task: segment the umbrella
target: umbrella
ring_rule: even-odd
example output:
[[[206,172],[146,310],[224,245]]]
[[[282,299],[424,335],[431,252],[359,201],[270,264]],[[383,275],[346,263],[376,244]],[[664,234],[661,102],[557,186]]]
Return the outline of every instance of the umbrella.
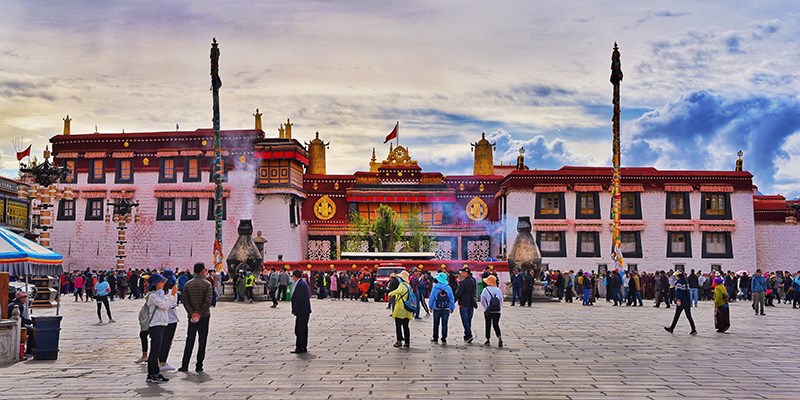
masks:
[[[740,270],[736,272],[737,273],[735,274],[740,276],[745,274],[749,275],[749,272],[746,270]]]
[[[0,272],[8,272],[16,276],[24,276],[27,287],[28,275],[41,276],[58,276],[63,275],[63,256],[51,250],[25,238],[5,228],[0,227]],[[57,296],[57,315],[60,308],[60,284]]]

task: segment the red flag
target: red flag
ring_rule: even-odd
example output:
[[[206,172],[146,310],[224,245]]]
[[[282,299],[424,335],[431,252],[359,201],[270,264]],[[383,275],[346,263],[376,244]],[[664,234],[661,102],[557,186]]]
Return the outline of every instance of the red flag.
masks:
[[[397,138],[399,127],[399,120],[396,125],[392,131],[386,137],[384,143],[386,143],[396,138]]]
[[[17,160],[20,161],[25,157],[30,156],[31,145],[29,145],[26,149],[20,152],[17,152]]]

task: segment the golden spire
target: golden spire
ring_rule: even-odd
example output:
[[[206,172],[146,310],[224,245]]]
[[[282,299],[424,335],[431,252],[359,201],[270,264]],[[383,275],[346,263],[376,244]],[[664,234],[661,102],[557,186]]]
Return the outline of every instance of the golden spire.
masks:
[[[372,173],[378,172],[378,167],[382,164],[378,162],[377,161],[375,147],[373,147],[371,160],[369,164],[370,166],[370,172],[374,172]]]
[[[742,150],[739,150],[737,154],[738,155],[738,159],[736,160],[735,167],[735,171],[739,172],[743,171],[743,161],[742,157],[744,153],[743,152]]]
[[[94,134],[99,134],[98,128],[96,124],[95,126],[95,130]]]
[[[493,162],[493,150],[495,146],[495,143],[490,143],[485,137],[485,133],[482,133],[482,138],[478,142],[470,144],[474,152],[474,175],[494,175]]]
[[[524,162],[524,156],[525,150],[522,146],[519,150],[519,155],[517,158],[517,164],[516,169],[519,170],[525,170],[526,168]]]
[[[258,130],[262,130],[262,120],[261,118],[263,114],[260,113],[258,108],[257,107],[255,114],[252,115],[255,117],[255,129]]]
[[[281,126],[278,128],[279,136],[280,139],[283,139],[285,135],[284,125],[282,123]]]
[[[62,134],[66,136],[66,135],[70,135],[70,124],[71,120],[68,114],[63,120],[64,121],[63,132]]]
[[[288,139],[292,139],[292,129],[293,123],[290,122],[290,119],[287,118],[287,121],[285,125],[285,138]]]
[[[316,132],[315,138],[311,142],[307,143],[309,155],[309,166],[306,173],[312,174],[325,175],[326,173],[326,148],[330,145],[319,139],[319,132]]]
[[[45,149],[43,153],[43,156],[45,160],[48,160],[50,158],[51,154],[51,153],[49,150],[49,146],[46,145]]]

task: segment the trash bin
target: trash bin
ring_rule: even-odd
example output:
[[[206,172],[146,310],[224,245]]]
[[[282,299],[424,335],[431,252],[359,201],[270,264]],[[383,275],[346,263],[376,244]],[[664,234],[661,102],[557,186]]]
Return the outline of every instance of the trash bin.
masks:
[[[62,316],[42,316],[40,317],[32,317],[35,342],[35,346],[33,350],[34,360],[56,360],[58,356],[59,347],[60,327]]]

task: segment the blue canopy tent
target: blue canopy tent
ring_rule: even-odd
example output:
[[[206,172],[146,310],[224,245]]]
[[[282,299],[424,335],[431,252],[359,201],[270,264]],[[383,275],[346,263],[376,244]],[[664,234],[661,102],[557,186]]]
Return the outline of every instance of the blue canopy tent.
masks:
[[[27,286],[28,276],[51,276],[60,277],[63,273],[63,256],[51,250],[25,238],[3,227],[0,227],[0,272],[5,272],[18,277],[23,275]],[[60,308],[60,288],[59,286],[58,303],[57,314]]]

